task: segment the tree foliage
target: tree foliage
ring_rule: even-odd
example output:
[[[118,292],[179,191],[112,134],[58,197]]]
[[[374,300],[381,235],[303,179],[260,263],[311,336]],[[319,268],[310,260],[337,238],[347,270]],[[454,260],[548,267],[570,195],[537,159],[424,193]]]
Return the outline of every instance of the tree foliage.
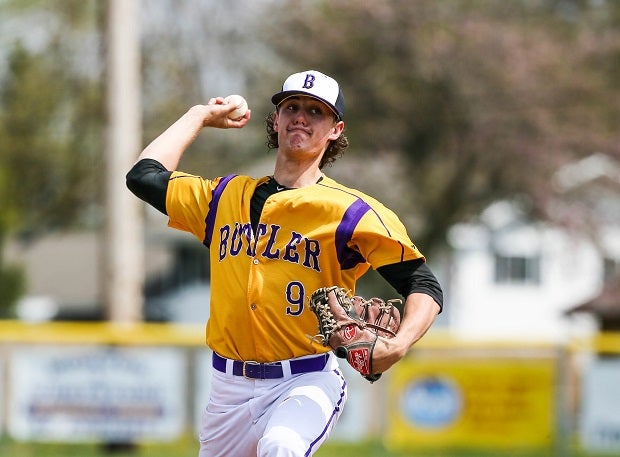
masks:
[[[89,92],[93,88],[86,88],[81,99],[73,99],[80,91],[79,83],[70,81],[57,63],[51,62],[52,57],[32,55],[18,45],[10,57],[10,77],[2,92],[2,104],[8,114],[2,117],[0,146],[3,158],[2,203],[4,224],[18,232],[34,234],[46,230],[71,227],[99,195],[96,171],[99,167],[100,154],[96,140],[86,138],[94,127],[88,124],[88,117],[97,116],[98,94]]]
[[[75,49],[76,43],[66,29],[66,16],[76,20],[76,11],[80,6],[84,15],[89,11],[86,7],[89,3],[65,2],[53,15],[62,25],[52,28],[45,47],[40,50],[31,50],[20,40],[16,41],[9,52],[7,74],[0,90],[0,223],[7,231],[26,235],[35,235],[49,230],[71,228],[77,224],[84,225],[89,223],[88,216],[99,203],[103,129],[102,82],[87,69],[80,67],[83,49]],[[98,31],[90,29],[91,36]]]
[[[2,12],[15,27],[38,31],[43,43],[32,43],[27,33],[15,38],[4,51],[7,63],[0,88],[0,313],[6,316],[17,298],[25,291],[26,279],[20,266],[3,263],[2,251],[8,237],[17,235],[25,240],[48,231],[96,225],[101,193],[102,134],[103,128],[102,83],[97,74],[99,28],[88,22],[98,18],[95,2],[69,1],[60,2],[53,8],[46,2],[2,2]]]

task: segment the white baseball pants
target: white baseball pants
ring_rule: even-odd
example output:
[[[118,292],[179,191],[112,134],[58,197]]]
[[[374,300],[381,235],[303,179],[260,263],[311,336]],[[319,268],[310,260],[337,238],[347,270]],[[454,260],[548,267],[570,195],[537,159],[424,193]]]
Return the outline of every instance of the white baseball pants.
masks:
[[[209,402],[203,414],[200,435],[200,457],[292,457],[311,456],[328,437],[341,414],[347,395],[346,381],[339,369],[336,357],[331,354],[323,371],[293,375],[287,374],[278,379],[250,379],[240,376],[213,370],[212,384]]]

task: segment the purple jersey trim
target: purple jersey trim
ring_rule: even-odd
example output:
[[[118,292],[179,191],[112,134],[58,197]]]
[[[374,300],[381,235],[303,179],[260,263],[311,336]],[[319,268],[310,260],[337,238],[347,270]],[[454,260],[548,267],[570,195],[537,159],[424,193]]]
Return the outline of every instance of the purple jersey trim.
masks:
[[[360,199],[351,204],[347,209],[339,225],[336,230],[335,237],[335,242],[338,260],[343,270],[349,269],[360,263],[365,262],[364,257],[358,252],[348,247],[347,244],[351,238],[356,227],[361,219],[371,208],[367,203]]]
[[[236,174],[231,174],[221,179],[221,180],[215,188],[213,192],[213,196],[209,204],[209,208],[207,216],[205,219],[205,237],[203,241],[204,245],[209,248],[211,243],[217,210],[222,193],[227,185],[233,178],[237,176]]]

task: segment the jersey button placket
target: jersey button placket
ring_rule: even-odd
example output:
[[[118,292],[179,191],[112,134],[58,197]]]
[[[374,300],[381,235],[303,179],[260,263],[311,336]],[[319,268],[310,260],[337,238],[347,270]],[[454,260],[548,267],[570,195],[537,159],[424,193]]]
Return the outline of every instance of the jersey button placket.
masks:
[[[259,265],[260,264],[260,260],[258,258],[254,258],[251,263],[255,266]],[[254,312],[257,308],[258,307],[256,303],[251,303],[250,305],[250,309]],[[255,272],[251,274],[253,276],[257,273]]]

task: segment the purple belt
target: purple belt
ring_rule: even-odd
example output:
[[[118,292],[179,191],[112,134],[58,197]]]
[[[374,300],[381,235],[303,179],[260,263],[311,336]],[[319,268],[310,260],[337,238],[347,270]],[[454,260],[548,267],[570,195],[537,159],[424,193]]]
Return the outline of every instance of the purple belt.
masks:
[[[300,359],[294,359],[270,363],[261,363],[253,361],[242,361],[232,360],[227,364],[228,360],[213,351],[213,368],[221,372],[241,376],[252,379],[276,379],[284,377],[283,364],[288,364],[292,375],[311,372],[322,371],[328,361],[329,354],[325,353],[317,356]],[[232,365],[232,374],[231,372],[230,365]]]

